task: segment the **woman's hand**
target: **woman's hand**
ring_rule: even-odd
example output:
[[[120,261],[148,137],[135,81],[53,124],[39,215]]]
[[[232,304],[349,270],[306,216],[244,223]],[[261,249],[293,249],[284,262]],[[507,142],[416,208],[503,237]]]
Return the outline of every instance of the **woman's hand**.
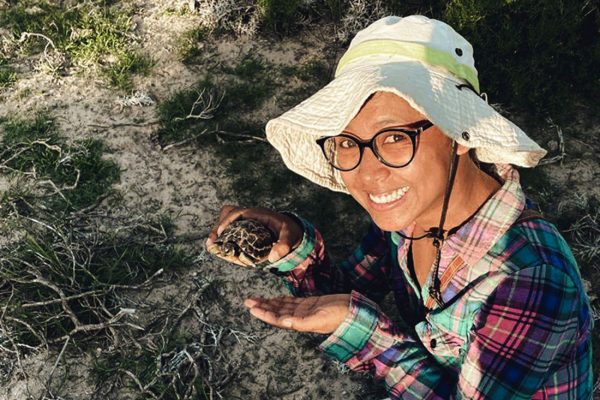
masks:
[[[244,305],[248,307],[252,315],[276,327],[304,332],[310,332],[326,334],[332,333],[344,320],[349,312],[350,294],[337,294],[302,298],[298,297],[281,297],[269,299],[257,298],[250,298],[245,300]]]
[[[266,226],[277,236],[277,240],[274,244],[268,256],[268,261],[272,263],[283,257],[289,253],[300,244],[303,236],[303,228],[292,218],[269,209],[260,207],[252,208],[244,208],[231,205],[224,205],[221,210],[218,223],[213,228],[210,233],[206,242],[206,247],[210,246],[230,223],[240,218],[254,219],[260,222]]]

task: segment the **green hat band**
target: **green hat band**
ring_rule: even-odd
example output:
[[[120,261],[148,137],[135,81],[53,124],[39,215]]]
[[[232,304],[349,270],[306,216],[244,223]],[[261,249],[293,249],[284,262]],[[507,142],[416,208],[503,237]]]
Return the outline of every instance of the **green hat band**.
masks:
[[[414,59],[430,65],[443,67],[457,77],[469,82],[479,94],[479,83],[476,70],[466,65],[458,63],[452,55],[446,52],[430,48],[421,44],[388,40],[373,40],[360,43],[347,51],[342,57],[339,62],[334,76],[337,77],[348,63],[359,58],[372,55],[399,55],[408,58]]]

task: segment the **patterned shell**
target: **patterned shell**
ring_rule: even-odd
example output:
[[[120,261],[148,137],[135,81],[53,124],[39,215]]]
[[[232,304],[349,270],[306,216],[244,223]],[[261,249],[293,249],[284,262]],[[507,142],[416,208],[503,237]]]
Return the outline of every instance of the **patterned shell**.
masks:
[[[250,263],[255,264],[265,261],[276,239],[274,233],[264,225],[256,220],[248,219],[240,219],[229,224],[215,241],[215,245],[218,246],[221,256],[227,256],[227,258],[242,258],[244,264]]]

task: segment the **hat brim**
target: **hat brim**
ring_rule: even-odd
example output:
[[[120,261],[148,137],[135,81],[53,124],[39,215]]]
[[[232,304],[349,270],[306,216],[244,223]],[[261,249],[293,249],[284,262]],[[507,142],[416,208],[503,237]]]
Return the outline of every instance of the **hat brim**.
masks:
[[[457,87],[463,82],[438,70],[415,61],[398,62],[361,65],[347,68],[343,73],[313,95],[282,115],[269,121],[266,126],[266,138],[280,153],[284,162],[289,169],[318,184],[333,190],[348,193],[339,173],[325,159],[316,141],[320,137],[338,135],[350,123],[370,95],[378,91],[392,92],[406,100],[411,106],[424,115],[446,135],[466,147],[474,148],[479,160],[490,163],[513,164],[526,167],[534,167],[546,152],[513,123],[501,115],[484,100],[470,89]]]

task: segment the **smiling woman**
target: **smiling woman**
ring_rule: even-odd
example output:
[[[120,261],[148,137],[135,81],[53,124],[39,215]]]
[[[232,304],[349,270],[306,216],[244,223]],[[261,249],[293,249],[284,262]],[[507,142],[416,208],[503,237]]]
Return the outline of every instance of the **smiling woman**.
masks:
[[[420,16],[382,18],[357,34],[338,66],[335,79],[312,97],[267,124],[267,136],[290,169],[331,190],[349,193],[368,213],[373,221],[365,237],[346,261],[336,264],[329,258],[320,232],[301,216],[264,209],[225,206],[206,243],[211,246],[226,226],[240,218],[258,219],[271,229],[278,238],[269,255],[270,269],[282,277],[294,296],[270,299],[254,298],[244,301],[252,315],[276,327],[328,334],[320,347],[325,353],[354,369],[372,371],[376,378],[384,380],[392,398],[591,398],[592,386],[590,333],[593,325],[589,303],[573,255],[556,228],[533,210],[520,185],[518,172],[511,164],[533,168],[546,153],[519,128],[499,114],[480,95],[471,45],[446,24]],[[389,292],[393,292],[401,319],[393,323],[377,305]],[[477,160],[493,165],[492,173],[483,172]]]

